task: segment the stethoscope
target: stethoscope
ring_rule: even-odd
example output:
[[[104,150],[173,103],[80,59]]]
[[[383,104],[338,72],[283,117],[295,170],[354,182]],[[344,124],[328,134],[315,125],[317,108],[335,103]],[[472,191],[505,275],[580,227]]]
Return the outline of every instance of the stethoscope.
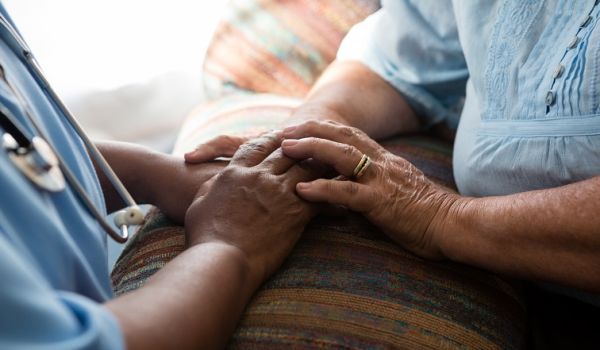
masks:
[[[127,207],[114,214],[114,223],[121,231],[119,232],[113,228],[104,215],[96,206],[74,174],[66,165],[65,161],[53,146],[45,140],[49,139],[33,115],[26,101],[19,91],[10,84],[3,67],[0,67],[0,79],[4,80],[19,102],[37,135],[32,135],[7,108],[0,106],[0,126],[4,129],[5,133],[0,141],[10,160],[21,173],[39,188],[49,192],[57,192],[64,191],[67,183],[69,184],[89,211],[111,238],[120,243],[126,242],[129,236],[128,226],[141,224],[143,220],[143,213],[102,155],[83,130],[66,106],[50,86],[35,58],[20,35],[7,19],[0,12],[0,26],[6,30],[13,41],[8,43],[18,53],[20,52],[28,69],[48,96],[52,100],[83,142],[86,149],[95,164],[105,175]]]

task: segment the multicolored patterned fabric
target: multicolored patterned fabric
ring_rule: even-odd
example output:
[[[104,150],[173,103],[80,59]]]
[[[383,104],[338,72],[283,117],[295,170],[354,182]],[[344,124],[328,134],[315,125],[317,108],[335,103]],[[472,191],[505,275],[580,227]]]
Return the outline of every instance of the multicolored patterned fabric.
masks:
[[[305,95],[320,74],[335,57],[339,44],[351,26],[379,8],[379,0],[339,0],[331,1],[309,0],[231,0],[224,19],[220,25],[209,48],[204,67],[205,88],[208,95],[215,98],[232,91],[244,90],[300,97]]]
[[[269,94],[243,94],[239,95],[231,95],[200,106],[187,117],[175,143],[173,153],[179,155],[194,149],[197,145],[220,135],[243,135],[247,134],[256,135],[263,132],[280,127],[289,116],[290,110],[298,106],[301,102],[299,98],[286,97]]]
[[[338,349],[441,348],[514,349],[523,348],[526,331],[526,314],[519,289],[509,281],[483,271],[452,263],[426,261],[404,251],[359,215],[349,213],[342,217],[319,217],[310,223],[296,248],[279,271],[259,290],[246,310],[229,346],[233,349]],[[298,100],[267,95],[228,97],[198,110],[190,117],[177,143],[177,152],[182,152],[233,127],[240,132],[245,128],[272,128],[291,113]],[[120,294],[136,289],[184,248],[183,228],[174,225],[158,211],[153,211],[146,224],[125,249],[113,272],[113,281],[116,293]],[[427,136],[390,139],[382,144],[391,151],[414,162],[429,178],[452,189],[451,145]]]

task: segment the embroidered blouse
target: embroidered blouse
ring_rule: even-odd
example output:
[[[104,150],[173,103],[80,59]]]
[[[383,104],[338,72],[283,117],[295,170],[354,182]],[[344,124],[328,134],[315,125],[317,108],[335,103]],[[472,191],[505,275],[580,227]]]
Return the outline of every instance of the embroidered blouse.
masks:
[[[342,44],[337,58],[341,60],[359,60],[399,90],[428,125],[443,122],[458,128],[454,154],[454,175],[459,190],[463,195],[476,196],[502,195],[537,189],[554,187],[600,175],[600,29],[598,23],[600,12],[599,0],[513,0],[497,1],[447,0],[383,0],[381,9],[353,28]]]

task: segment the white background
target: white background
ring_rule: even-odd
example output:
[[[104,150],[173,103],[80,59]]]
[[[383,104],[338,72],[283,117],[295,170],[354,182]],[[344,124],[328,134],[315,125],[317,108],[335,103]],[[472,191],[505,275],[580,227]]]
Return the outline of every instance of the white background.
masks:
[[[167,1],[149,0],[4,0],[4,4],[43,68],[52,85],[63,98],[91,136],[96,139],[108,139],[137,142],[164,151],[169,151],[183,117],[203,99],[201,84],[201,66],[205,52],[226,0],[171,0]],[[109,267],[113,264],[122,248],[109,239]]]
[[[140,142],[167,151],[179,123],[186,113],[202,100],[201,79],[201,67],[205,51],[226,1],[185,0],[4,0],[4,4],[42,66],[51,83],[79,118],[92,137]]]

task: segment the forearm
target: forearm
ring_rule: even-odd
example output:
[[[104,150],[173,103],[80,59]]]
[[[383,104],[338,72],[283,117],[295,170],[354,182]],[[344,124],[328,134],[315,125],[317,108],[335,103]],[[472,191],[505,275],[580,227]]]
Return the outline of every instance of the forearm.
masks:
[[[107,303],[107,307],[116,317],[121,327],[128,349],[214,349],[223,348],[234,329],[245,306],[260,283],[250,271],[244,254],[232,245],[210,243],[194,246],[185,251],[169,263],[148,281],[146,285],[136,291],[126,294]]]
[[[164,155],[141,146],[127,143],[103,141],[95,143],[96,145],[111,167],[117,176],[125,186],[135,200],[140,203],[150,203],[150,196],[148,191],[144,190],[148,173],[146,169],[157,164],[165,162],[166,158]],[[109,181],[106,175],[96,167],[97,172],[104,195],[108,210],[111,212],[123,206],[122,200]]]
[[[457,201],[446,217],[446,222],[441,224],[441,244],[444,254],[451,259],[504,273],[529,279],[541,280],[564,284],[596,292],[600,291],[600,214],[600,177],[557,188],[529,192],[506,196],[463,200]]]
[[[185,164],[182,159],[133,144],[120,142],[98,142],[97,146],[107,161],[137,202],[145,204],[153,204],[166,211],[168,215],[178,222],[183,222],[182,216],[193,199],[196,192],[192,190],[217,173],[225,166],[225,162],[209,162],[201,164]],[[98,172],[109,211],[114,211],[122,206],[121,200],[102,172]]]
[[[418,130],[419,122],[413,110],[396,89],[364,65],[358,62],[334,62],[323,74],[308,95],[305,102],[295,112],[292,116],[292,122],[299,123],[309,119],[334,120],[361,129],[373,138],[380,139],[400,133],[409,133]]]

